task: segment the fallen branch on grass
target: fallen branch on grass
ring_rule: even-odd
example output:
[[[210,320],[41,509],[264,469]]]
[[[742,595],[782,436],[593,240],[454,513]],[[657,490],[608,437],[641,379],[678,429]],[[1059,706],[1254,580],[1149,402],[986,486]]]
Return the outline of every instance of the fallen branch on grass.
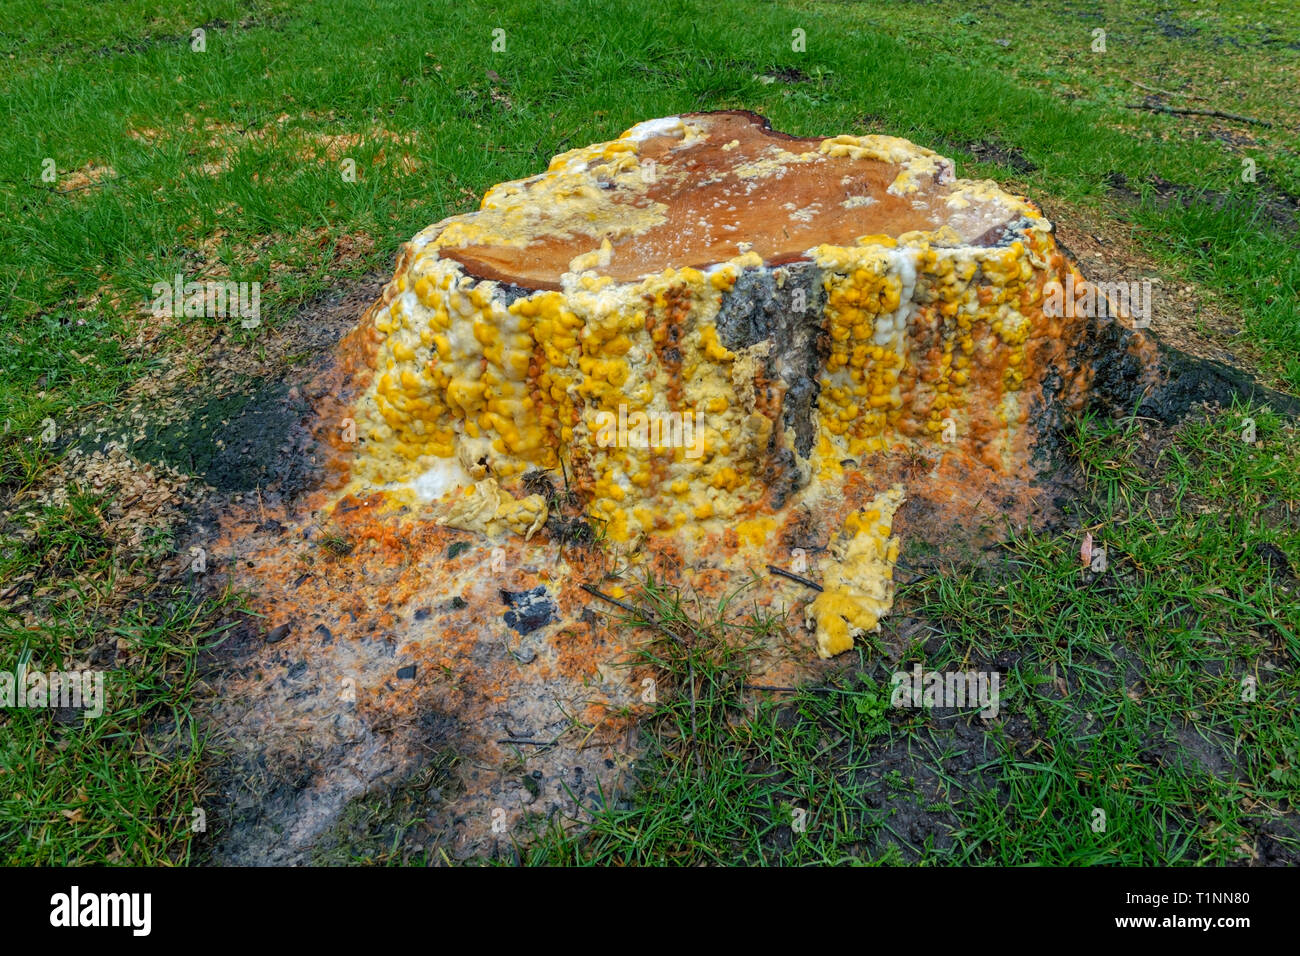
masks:
[[[1128,78],[1130,82],[1142,89],[1155,93],[1168,96],[1173,96],[1185,98],[1204,102],[1206,98],[1195,94],[1174,92],[1150,86],[1135,80]]]
[[[1271,128],[1273,124],[1271,122],[1237,114],[1232,114],[1217,110],[1203,110],[1183,109],[1150,104],[1127,104],[1124,108],[1139,110],[1143,110],[1160,113],[1180,115],[1188,115],[1214,117]]]

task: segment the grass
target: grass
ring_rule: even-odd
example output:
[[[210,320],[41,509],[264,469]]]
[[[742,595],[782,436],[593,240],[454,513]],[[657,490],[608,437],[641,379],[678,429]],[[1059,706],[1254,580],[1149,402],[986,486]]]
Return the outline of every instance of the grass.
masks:
[[[137,0],[108,7],[2,0],[0,15],[0,247],[0,595],[26,575],[26,607],[0,597],[0,663],[78,661],[110,635],[126,643],[124,661],[109,668],[115,711],[106,720],[66,725],[41,712],[4,712],[0,853],[10,862],[187,860],[192,836],[183,821],[201,789],[202,742],[190,720],[199,648],[215,639],[233,596],[212,603],[135,580],[161,569],[180,519],[175,513],[145,529],[149,548],[104,521],[121,493],[75,486],[66,460],[81,428],[111,417],[146,380],[218,335],[231,350],[271,351],[290,307],[342,281],[391,265],[398,243],[431,221],[471,208],[488,185],[537,172],[555,152],[608,138],[639,120],[693,109],[752,108],[793,134],[873,129],[940,146],[972,174],[1115,220],[1177,281],[1193,283],[1241,320],[1273,385],[1300,393],[1299,271],[1293,222],[1273,213],[1300,194],[1294,78],[1300,22],[1293,5],[1267,0],[1176,12],[1139,0],[1110,3],[1102,13],[1074,4],[695,3],[467,2],[415,17],[405,4],[215,1],[173,10]],[[682,697],[667,696],[638,802],[597,821],[586,839],[553,830],[530,858],[573,861],[780,862],[863,860],[1227,861],[1262,814],[1295,798],[1295,723],[1285,714],[1300,623],[1250,549],[1267,546],[1297,554],[1294,433],[1261,412],[1257,424],[1272,458],[1232,440],[1227,417],[1185,428],[1154,463],[1143,457],[1140,426],[1085,423],[1076,447],[1095,484],[1086,519],[1113,555],[1112,572],[1080,586],[1073,539],[1015,540],[997,580],[961,568],[913,585],[903,597],[947,628],[926,664],[1017,653],[1008,675],[1033,735],[966,734],[951,719],[889,712],[885,739],[876,702],[889,677],[873,656],[846,685],[759,704],[734,684],[743,659],[736,630],[686,656],[705,747],[683,751]],[[237,318],[174,320],[148,315],[152,286],[175,276],[262,282],[263,325],[243,330]],[[1191,724],[1221,735],[1219,774],[1192,761],[1175,773],[1144,759],[1151,741],[1183,737]],[[1165,105],[1251,114],[1274,126],[1201,121],[1125,108],[1149,94]],[[705,626],[662,590],[643,600],[694,635]],[[1244,708],[1235,689],[1247,670],[1259,677],[1259,701]],[[1115,173],[1138,195],[1131,205],[1114,199]],[[1090,830],[1094,805],[1109,814],[1104,838]],[[789,829],[790,806],[809,811],[804,832]],[[1037,826],[1044,807],[1075,829]],[[1096,27],[1108,30],[1107,53],[1090,50]],[[1143,674],[1138,700],[1117,675]],[[1242,159],[1257,161],[1258,181],[1242,182]],[[979,756],[949,772],[953,748]],[[989,162],[988,143],[1012,158]],[[207,387],[196,364],[193,395]]]
[[[108,502],[95,493],[73,487],[64,505],[44,507],[29,523],[31,537],[0,533],[0,580],[17,583],[5,590],[6,599],[22,592],[24,579],[38,582],[30,601],[0,607],[0,644],[9,673],[93,670],[105,676],[101,716],[34,707],[5,710],[0,718],[0,841],[8,864],[63,865],[114,862],[154,865],[189,862],[192,842],[204,831],[202,771],[207,736],[191,713],[200,688],[199,654],[219,640],[222,627],[214,622],[220,610],[235,603],[232,594],[201,598],[183,583],[156,586],[125,601],[117,594],[120,581],[153,564],[153,555],[172,548],[164,530],[130,554],[104,525]]]
[[[925,586],[923,611],[944,620],[950,654],[1023,653],[1024,710],[1044,744],[1032,761],[1008,751],[1001,764],[1009,799],[984,797],[971,821],[970,837],[999,849],[999,862],[1081,862],[1089,857],[1051,826],[1018,833],[1007,821],[1033,814],[1082,824],[1094,804],[1110,814],[1108,838],[1091,857],[1119,863],[1231,862],[1270,813],[1295,805],[1297,796],[1285,744],[1300,728],[1287,703],[1298,692],[1293,666],[1300,657],[1300,608],[1260,549],[1268,545],[1293,554],[1300,538],[1295,430],[1260,411],[1260,446],[1241,441],[1241,422],[1252,412],[1238,407],[1211,418],[1185,423],[1146,475],[1131,466],[1142,440],[1132,425],[1084,423],[1077,448],[1095,487],[1086,518],[1108,550],[1110,566],[1102,575],[1080,572],[1077,538],[1032,538],[1014,543],[1011,573],[996,590],[974,575]],[[1064,674],[1064,689],[1053,693],[1047,674]]]

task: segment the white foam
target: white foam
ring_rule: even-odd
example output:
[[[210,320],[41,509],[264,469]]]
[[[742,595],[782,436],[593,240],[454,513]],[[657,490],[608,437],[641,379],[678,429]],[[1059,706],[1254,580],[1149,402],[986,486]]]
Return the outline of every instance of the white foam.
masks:
[[[424,501],[433,501],[439,499],[448,493],[473,484],[473,478],[465,471],[456,458],[438,459],[435,465],[420,475],[412,482],[411,487],[415,494]]]
[[[672,135],[682,129],[684,125],[678,115],[640,122],[624,134],[626,138],[641,142],[656,136]]]

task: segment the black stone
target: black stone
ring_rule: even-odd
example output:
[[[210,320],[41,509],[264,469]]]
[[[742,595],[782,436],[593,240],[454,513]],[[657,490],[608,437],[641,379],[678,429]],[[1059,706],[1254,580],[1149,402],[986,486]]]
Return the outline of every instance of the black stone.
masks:
[[[528,591],[513,592],[501,589],[501,597],[510,608],[504,615],[505,623],[522,635],[530,633],[556,620],[556,606],[549,596],[545,586],[539,586]]]

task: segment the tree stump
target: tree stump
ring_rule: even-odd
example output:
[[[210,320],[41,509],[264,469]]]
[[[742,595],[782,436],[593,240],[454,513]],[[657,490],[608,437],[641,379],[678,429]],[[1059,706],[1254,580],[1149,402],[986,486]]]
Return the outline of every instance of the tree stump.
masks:
[[[722,111],[641,122],[616,140],[562,153],[538,176],[493,187],[476,210],[425,228],[401,249],[395,276],[362,320],[364,354],[354,415],[358,430],[348,494],[378,491],[427,506],[439,522],[480,532],[606,541],[634,557],[654,541],[671,541],[686,561],[723,550],[748,566],[798,566],[808,550],[826,555],[807,569],[825,588],[807,608],[822,656],[841,652],[889,610],[899,542],[892,529],[893,512],[924,483],[947,482],[953,500],[988,477],[1025,478],[1045,419],[1081,394],[1091,370],[1071,357],[1088,324],[1046,306],[1060,290],[1081,298],[1088,286],[1058,248],[1039,208],[988,183],[955,179],[953,162],[902,139],[885,136],[793,137],[774,131],[756,114]]]

